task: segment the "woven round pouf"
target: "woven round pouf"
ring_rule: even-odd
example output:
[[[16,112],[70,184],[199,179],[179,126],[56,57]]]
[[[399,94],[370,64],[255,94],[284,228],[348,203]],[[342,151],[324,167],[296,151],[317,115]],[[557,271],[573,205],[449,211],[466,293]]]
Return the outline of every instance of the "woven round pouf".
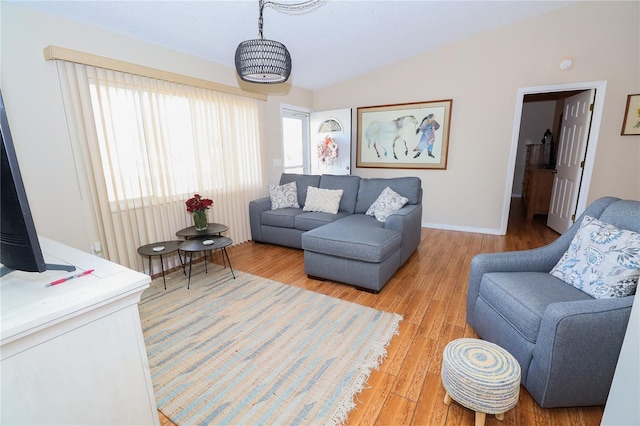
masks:
[[[495,344],[474,338],[461,338],[450,342],[444,349],[441,374],[443,385],[446,391],[444,402],[449,405],[452,399],[465,407],[475,411],[475,422],[476,426],[484,425],[486,414],[495,414],[498,420],[503,420],[505,412],[516,406],[519,397],[521,369],[516,359],[509,352]]]

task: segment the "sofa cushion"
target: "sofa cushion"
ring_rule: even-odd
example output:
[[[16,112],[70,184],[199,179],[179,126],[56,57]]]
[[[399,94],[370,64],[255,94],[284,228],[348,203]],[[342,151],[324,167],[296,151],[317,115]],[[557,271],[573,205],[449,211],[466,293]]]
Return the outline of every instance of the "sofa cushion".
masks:
[[[397,231],[383,228],[381,223],[372,217],[363,215],[350,215],[338,221],[310,230],[302,235],[302,244],[304,250],[350,259],[354,259],[374,263],[380,263],[401,247],[401,234]]]
[[[366,215],[374,216],[378,221],[383,222],[394,212],[400,209],[408,202],[408,198],[401,196],[387,186],[376,200],[369,208],[366,213]]]
[[[304,211],[317,212],[322,212],[336,214],[338,211],[343,191],[342,189],[336,190],[322,189],[310,186],[307,189],[307,197],[303,209]]]
[[[274,210],[284,208],[300,208],[297,197],[297,189],[296,182],[294,181],[287,184],[281,185],[268,185],[269,196],[271,203],[271,209]]]
[[[403,177],[399,178],[370,178],[372,179],[361,178],[359,187],[355,213],[364,214],[376,200],[386,187],[389,187],[397,193],[409,199],[407,204],[419,204],[422,200],[422,192],[420,179],[416,177]]]
[[[343,189],[343,194],[341,200],[340,199],[339,211],[344,211],[352,214],[354,213],[357,199],[360,180],[361,177],[349,175],[342,175],[338,176],[334,175],[322,175],[320,181],[319,188],[330,189]]]
[[[298,214],[302,213],[302,209],[298,208],[284,208],[286,209],[269,210],[261,212],[261,224],[264,225],[280,227],[287,228],[295,228],[295,218]]]
[[[327,224],[344,217],[349,214],[345,212],[339,212],[335,214],[320,212],[305,212],[299,214],[295,216],[294,227],[297,229],[307,231]]]
[[[597,299],[623,297],[635,294],[640,274],[640,233],[624,230],[589,216],[585,216],[569,247],[560,260],[549,273]]]
[[[282,173],[280,180],[280,185],[281,185],[295,181],[297,186],[298,200],[299,205],[303,208],[307,195],[307,188],[310,186],[318,187],[320,180],[320,175],[314,175],[294,174]]]
[[[483,300],[504,318],[519,334],[532,343],[536,342],[542,317],[547,306],[552,303],[585,300],[594,300],[590,296],[557,278],[543,272],[495,272],[484,274],[480,284],[479,297]]]

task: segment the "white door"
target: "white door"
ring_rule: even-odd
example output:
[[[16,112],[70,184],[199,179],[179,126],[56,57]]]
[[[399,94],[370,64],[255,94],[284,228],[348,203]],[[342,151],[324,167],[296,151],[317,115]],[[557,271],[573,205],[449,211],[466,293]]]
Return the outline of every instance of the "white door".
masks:
[[[352,113],[351,109],[339,109],[341,110],[324,111],[311,113],[310,120],[310,159],[311,174],[323,174],[346,175],[350,175],[351,157],[351,117]]]
[[[561,234],[565,232],[574,222],[587,145],[589,134],[595,90],[588,90],[566,99],[558,147],[555,173],[550,207],[547,221],[547,225]]]

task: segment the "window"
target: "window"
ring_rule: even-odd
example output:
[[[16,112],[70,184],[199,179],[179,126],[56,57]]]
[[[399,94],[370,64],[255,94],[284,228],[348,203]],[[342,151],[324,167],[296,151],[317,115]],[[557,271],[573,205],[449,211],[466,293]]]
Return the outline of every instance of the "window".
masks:
[[[223,162],[229,165],[240,161],[251,169],[259,169],[260,157],[257,151],[248,156],[241,146],[232,146],[233,141],[254,146],[255,140],[243,133],[252,129],[238,127],[237,123],[244,123],[246,119],[255,118],[251,107],[221,98],[225,96],[207,92],[203,89],[166,87],[161,85],[144,86],[132,81],[122,80],[115,82],[97,76],[89,79],[89,87],[105,186],[110,202],[150,198],[168,201],[177,198],[181,200],[192,196],[193,192],[209,193],[222,191],[225,180],[216,171]],[[243,173],[234,173],[234,182],[241,187],[247,187]],[[259,179],[255,180],[248,185],[259,184]],[[229,120],[225,125],[223,119]]]
[[[260,141],[260,113],[258,100],[203,88],[75,63],[56,61],[70,135],[82,188],[86,188],[94,214],[97,231],[107,259],[131,268],[140,267],[136,248],[153,241],[165,241],[175,238],[175,231],[193,225],[193,220],[185,207],[185,201],[196,193],[215,200],[208,212],[208,220],[227,225],[230,238],[237,244],[251,239],[250,226],[246,210],[248,202],[263,195],[265,186],[261,168]]]
[[[283,135],[284,171],[288,173],[310,173],[309,133],[309,112],[288,107],[282,109],[282,129]]]
[[[130,200],[153,196],[160,198],[176,195],[187,198],[197,179],[197,170],[196,153],[197,147],[192,118],[205,101],[192,101],[183,95],[155,93],[140,88],[133,90],[125,86],[117,87],[91,82],[90,90],[107,192],[110,202]],[[209,185],[197,187],[200,192],[213,190],[214,180],[210,180]],[[163,136],[153,131],[156,124],[162,122]],[[172,181],[172,185],[158,185],[152,189],[152,182],[163,182]],[[152,160],[156,165],[149,165]]]

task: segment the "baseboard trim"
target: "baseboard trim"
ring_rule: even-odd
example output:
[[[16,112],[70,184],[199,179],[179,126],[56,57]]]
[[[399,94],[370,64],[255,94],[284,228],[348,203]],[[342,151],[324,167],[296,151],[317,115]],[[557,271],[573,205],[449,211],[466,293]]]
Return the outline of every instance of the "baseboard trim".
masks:
[[[451,225],[430,223],[425,223],[421,223],[421,227],[437,229],[449,230],[463,232],[476,233],[492,235],[506,235],[498,229],[485,228],[467,227]]]

